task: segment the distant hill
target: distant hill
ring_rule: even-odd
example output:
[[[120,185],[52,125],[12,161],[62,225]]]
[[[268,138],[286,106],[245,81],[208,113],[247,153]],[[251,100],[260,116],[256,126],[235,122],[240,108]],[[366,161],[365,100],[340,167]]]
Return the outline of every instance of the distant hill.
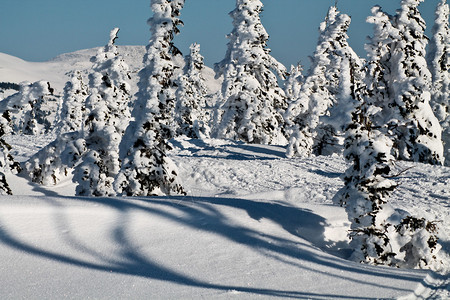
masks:
[[[4,53],[0,53],[0,82],[5,82],[18,84],[24,81],[34,82],[41,80],[49,81],[51,85],[56,91],[56,93],[61,94],[66,83],[70,77],[70,73],[75,70],[81,71],[86,78],[91,71],[93,63],[90,60],[97,52],[101,48],[92,48],[69,53],[62,54],[46,62],[28,62],[21,59]],[[145,46],[118,46],[120,54],[123,56],[130,69],[133,74],[137,74],[143,66],[142,62],[145,52]],[[205,70],[204,75],[208,82],[208,86],[211,93],[215,92],[220,89],[220,81],[215,80],[213,70],[207,67]],[[132,80],[131,85],[134,93],[137,89],[136,84],[138,79],[137,76],[132,76]]]

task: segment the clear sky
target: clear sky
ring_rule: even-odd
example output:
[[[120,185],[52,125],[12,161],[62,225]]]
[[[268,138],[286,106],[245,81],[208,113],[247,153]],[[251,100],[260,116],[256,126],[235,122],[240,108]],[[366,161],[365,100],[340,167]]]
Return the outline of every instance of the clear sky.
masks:
[[[146,45],[150,37],[149,28],[146,22],[151,15],[150,0],[1,0],[0,13],[0,51],[30,61],[46,61],[62,53],[100,46],[107,43],[110,29],[117,27],[121,28],[117,45]],[[334,5],[335,0],[262,0],[265,7],[261,17],[264,25],[270,36],[269,46],[272,50],[272,55],[287,66],[299,62],[308,66],[308,56],[312,54],[317,43],[319,23],[323,21],[329,6]],[[235,0],[187,0],[180,19],[186,24],[181,30],[180,35],[176,37],[175,44],[186,54],[191,43],[196,42],[201,43],[201,51],[207,65],[211,66],[222,59],[225,55],[227,40],[225,36],[232,30],[231,19],[228,14],[235,6]],[[338,10],[352,16],[352,23],[349,30],[350,44],[360,56],[365,57],[364,46],[367,36],[372,34],[372,26],[365,22],[372,6],[379,5],[386,11],[393,14],[400,5],[400,0],[338,0]],[[421,12],[428,25],[428,34],[434,20],[434,10],[439,0],[426,0],[420,7]]]

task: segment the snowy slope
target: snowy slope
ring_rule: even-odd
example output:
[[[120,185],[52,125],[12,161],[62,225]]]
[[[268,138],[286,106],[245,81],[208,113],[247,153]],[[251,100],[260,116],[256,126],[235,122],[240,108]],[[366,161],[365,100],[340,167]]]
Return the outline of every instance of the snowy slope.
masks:
[[[87,82],[87,76],[91,71],[93,65],[90,61],[91,57],[95,56],[99,48],[93,48],[60,55],[49,61],[45,62],[28,62],[0,52],[0,82],[10,82],[18,84],[23,81],[28,81],[33,82],[41,80],[49,81],[52,87],[56,88],[56,93],[61,94],[66,83],[69,79],[70,73],[74,70],[78,70],[82,72]],[[125,62],[129,65],[132,78],[131,83],[133,92],[136,92],[137,74],[142,67],[142,63],[145,50],[145,46],[118,46],[119,52],[124,58]],[[210,91],[212,94],[220,88],[220,81],[214,80],[214,73],[211,68],[206,67],[204,71],[204,76],[208,79]]]
[[[331,204],[331,197],[342,184],[339,178],[346,166],[340,157],[319,157],[307,159],[286,159],[282,147],[253,145],[217,140],[200,141],[181,138],[173,141],[174,149],[171,154],[179,166],[180,175],[189,194],[185,197],[135,198],[73,198],[74,186],[68,178],[56,187],[37,186],[16,175],[7,177],[16,196],[1,197],[0,206],[0,294],[3,299],[62,299],[119,299],[250,299],[287,298],[310,299],[389,299],[399,297],[449,299],[449,277],[420,270],[404,270],[363,265],[345,260],[348,253],[346,236],[348,224],[344,210]],[[441,220],[441,244],[449,251],[450,238],[450,173],[448,168],[406,163],[404,167],[415,167],[400,175],[401,185],[393,200],[394,206],[413,212],[422,212]],[[16,137],[8,137],[15,155],[24,160],[47,142],[50,137]]]

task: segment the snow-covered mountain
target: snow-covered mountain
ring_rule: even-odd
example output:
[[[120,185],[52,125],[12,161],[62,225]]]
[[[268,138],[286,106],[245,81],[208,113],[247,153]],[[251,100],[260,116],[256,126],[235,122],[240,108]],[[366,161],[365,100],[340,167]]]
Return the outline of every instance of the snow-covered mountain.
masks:
[[[90,60],[97,52],[101,48],[93,48],[91,49],[86,49],[60,55],[46,62],[28,62],[21,59],[4,53],[0,53],[0,82],[9,82],[18,84],[24,81],[34,82],[42,80],[49,81],[51,86],[56,89],[56,93],[61,94],[66,83],[69,80],[71,72],[78,69],[86,78],[91,71],[93,64]],[[125,61],[130,68],[132,75],[131,83],[133,93],[136,89],[137,76],[132,76],[137,74],[143,65],[142,61],[145,53],[145,46],[118,46],[120,55],[122,55]],[[210,68],[206,67],[203,74],[209,83],[209,87],[211,94],[220,89],[220,81],[214,80],[214,71]]]

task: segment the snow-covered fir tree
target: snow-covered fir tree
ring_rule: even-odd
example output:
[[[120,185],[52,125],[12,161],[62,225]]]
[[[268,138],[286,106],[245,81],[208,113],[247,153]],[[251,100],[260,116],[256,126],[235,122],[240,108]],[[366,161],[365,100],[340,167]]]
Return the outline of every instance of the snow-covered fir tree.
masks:
[[[206,108],[206,101],[207,89],[205,79],[202,74],[202,70],[205,68],[203,58],[200,54],[200,44],[192,44],[190,47],[190,54],[186,58],[186,64],[183,72],[179,77],[176,82],[178,86],[176,94],[177,102],[175,113],[175,120],[177,124],[177,135],[185,135],[188,137],[197,139],[210,136],[210,128],[209,124],[210,116],[210,112]]]
[[[347,43],[347,31],[351,20],[348,15],[340,14],[336,7],[332,6],[329,10],[326,18],[319,28],[320,35],[317,47],[311,59],[312,63],[299,92],[298,98],[290,104],[284,116],[288,133],[290,137],[287,156],[309,156],[314,152],[318,154],[328,154],[338,151],[342,148],[336,138],[339,133],[339,129],[333,126],[338,120],[325,116],[329,115],[329,108],[336,104],[336,96],[339,90],[340,82],[340,68],[343,59],[348,59],[353,66],[354,71],[359,74],[362,64],[359,58]],[[353,77],[361,81],[362,75]]]
[[[176,67],[172,58],[179,52],[173,44],[173,38],[179,31],[178,27],[183,23],[179,20],[180,11],[184,5],[184,0],[151,0],[151,7],[154,15],[148,20],[151,30],[151,36],[144,59],[144,68],[140,71],[137,97],[132,115],[135,119],[128,127],[121,144],[121,155],[123,163],[115,182],[116,191],[120,194],[131,196],[141,196],[172,194],[184,194],[183,188],[177,179],[177,168],[166,153],[171,149],[167,139],[171,137],[172,129],[167,121],[167,114],[171,109],[173,99],[170,93],[174,86],[172,78]]]
[[[3,138],[6,134],[11,134],[11,129],[9,125],[9,116],[7,111],[2,115],[0,115],[0,195],[12,195],[12,191],[7,182],[6,177],[6,173],[11,173],[15,174],[21,171],[20,163],[16,162],[10,153],[11,147]]]
[[[438,229],[436,223],[404,214],[397,213],[389,202],[389,197],[397,185],[391,178],[395,169],[395,158],[392,154],[393,141],[381,131],[375,128],[371,119],[377,108],[361,102],[352,114],[352,122],[348,125],[346,134],[344,156],[351,164],[343,177],[345,185],[335,196],[333,201],[345,207],[350,223],[350,245],[354,251],[351,258],[356,261],[377,265],[386,265],[411,268],[424,268],[438,270],[442,267],[441,247],[437,242]]]
[[[282,130],[284,121],[282,115],[287,105],[286,96],[278,84],[277,77],[273,72],[277,72],[283,79],[286,73],[285,67],[270,55],[270,51],[267,47],[268,35],[261,22],[260,17],[263,6],[260,0],[236,0],[236,7],[230,14],[233,20],[233,30],[228,36],[229,40],[227,53],[224,59],[215,65],[216,77],[223,76],[221,116],[220,124],[214,129],[214,133],[217,137],[244,141],[249,143],[272,144],[285,144],[286,140]]]
[[[304,68],[302,66],[299,62],[296,66],[292,65],[291,66],[290,70],[284,82],[283,88],[286,96],[288,100],[288,103],[292,102],[298,99],[300,95],[301,86],[304,78],[302,73]]]
[[[47,81],[38,81],[33,83],[25,82],[21,82],[19,92],[5,99],[1,105],[1,109],[3,112],[7,110],[9,111],[11,119],[10,123],[14,134],[24,134],[31,135],[48,133],[53,130],[56,123],[59,112],[60,102],[59,96],[54,94],[54,90]]]
[[[367,99],[369,105],[373,105],[384,109],[379,112],[373,117],[376,124],[384,124],[389,120],[392,110],[385,106],[388,102],[391,96],[391,92],[390,85],[392,76],[390,64],[391,56],[391,49],[394,41],[400,39],[400,35],[398,29],[393,26],[393,17],[383,11],[380,6],[374,6],[371,11],[372,15],[367,18],[367,22],[374,25],[374,32],[373,36],[369,38],[369,42],[365,46],[368,59],[366,66],[366,70],[365,84],[368,97]]]
[[[450,40],[449,17],[449,6],[445,0],[441,0],[437,6],[435,14],[435,23],[432,30],[432,37],[429,46],[428,59],[428,63],[432,76],[431,103],[433,110],[441,125],[442,129],[442,139],[444,146],[444,152],[445,164],[450,166]]]
[[[370,63],[368,69],[373,82],[367,82],[369,92],[377,95],[374,103],[382,109],[378,116],[374,117],[374,122],[379,125],[389,124],[387,135],[393,138],[396,156],[401,159],[436,164],[441,164],[443,160],[443,148],[441,140],[441,128],[438,121],[432,111],[430,104],[431,75],[428,69],[425,58],[425,48],[428,40],[424,34],[425,24],[418,10],[418,6],[421,0],[402,0],[401,7],[395,16],[390,16],[383,12],[377,7],[373,9],[374,16],[368,20],[375,24],[375,34],[368,46]]]
[[[86,151],[86,141],[80,137],[80,133],[78,132],[69,132],[58,135],[56,139],[40,150],[25,162],[24,167],[26,173],[33,182],[44,185],[55,185],[70,174],[75,166],[79,164]]]
[[[109,43],[93,58],[94,65],[93,72],[90,76],[89,88],[90,94],[86,101],[86,107],[89,112],[83,124],[80,136],[85,140],[87,151],[82,158],[82,162],[75,168],[74,181],[78,183],[76,191],[77,195],[90,196],[111,196],[115,194],[113,182],[120,169],[119,150],[120,142],[130,119],[129,105],[130,99],[130,86],[128,82],[130,78],[128,66],[120,55],[115,44],[119,28],[111,30]]]
[[[388,201],[389,194],[395,189],[396,185],[392,180],[387,179],[393,169],[394,158],[391,154],[392,141],[384,135],[381,131],[373,129],[370,117],[370,107],[361,103],[358,108],[353,112],[352,123],[348,126],[346,134],[344,156],[352,164],[343,177],[345,185],[334,197],[334,202],[344,206],[351,224],[350,228],[351,246],[354,251],[352,258],[357,261],[370,263],[391,265],[395,264],[393,258],[395,254],[387,234],[389,225],[387,218],[394,212]]]
[[[416,267],[438,269],[440,261],[438,254],[440,247],[437,243],[437,228],[435,223],[407,215],[399,215],[389,202],[389,196],[398,185],[391,179],[395,170],[395,158],[392,154],[393,141],[384,134],[382,128],[373,123],[374,116],[379,112],[379,108],[371,104],[373,95],[356,91],[366,86],[357,84],[352,84],[355,74],[349,61],[344,60],[341,66],[341,80],[339,96],[341,103],[347,103],[340,106],[339,112],[342,117],[342,122],[347,124],[345,129],[344,156],[351,165],[344,174],[343,178],[345,185],[334,197],[334,202],[344,206],[351,224],[350,229],[351,246],[354,250],[351,258],[357,261],[376,265],[381,264],[402,267]]]
[[[64,90],[64,94],[62,106],[60,116],[60,120],[58,124],[59,131],[63,133],[68,132],[72,132],[81,130],[83,121],[85,116],[85,102],[88,95],[88,87],[83,81],[82,75],[80,71],[75,71],[72,75],[70,80],[66,84]]]

